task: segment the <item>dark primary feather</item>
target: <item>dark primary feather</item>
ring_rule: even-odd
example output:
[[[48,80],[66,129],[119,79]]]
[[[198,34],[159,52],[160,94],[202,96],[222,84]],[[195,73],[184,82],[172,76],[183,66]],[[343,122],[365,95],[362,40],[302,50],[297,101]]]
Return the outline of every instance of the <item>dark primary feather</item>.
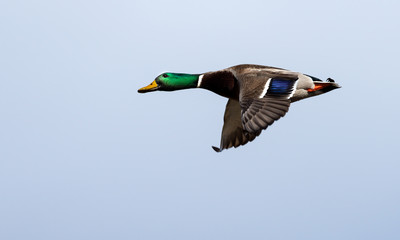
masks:
[[[227,149],[233,147],[237,147],[253,140],[261,133],[261,130],[251,133],[245,132],[243,129],[243,125],[241,119],[241,109],[240,105],[238,101],[233,99],[229,99],[226,106],[224,117],[224,123],[222,131],[221,138],[220,148],[214,147],[213,145],[213,149],[218,152],[222,151],[223,149]]]
[[[248,104],[244,99],[242,107],[242,117],[243,129],[251,133],[266,129],[270,125],[275,121],[284,116],[288,110],[290,105],[290,100],[285,98],[276,98],[268,96],[260,99],[250,99],[246,101],[251,101],[251,104]]]

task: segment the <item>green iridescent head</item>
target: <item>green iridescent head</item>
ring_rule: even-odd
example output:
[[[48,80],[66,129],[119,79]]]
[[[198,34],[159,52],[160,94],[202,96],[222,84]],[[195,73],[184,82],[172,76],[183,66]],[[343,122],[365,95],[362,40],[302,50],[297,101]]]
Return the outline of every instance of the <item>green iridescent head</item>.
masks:
[[[198,79],[200,75],[196,74],[171,73],[170,73],[169,72],[161,74],[151,83],[151,84],[138,90],[139,93],[145,93],[147,92],[159,90],[164,91],[171,91],[183,89],[193,88],[197,87],[197,85]]]

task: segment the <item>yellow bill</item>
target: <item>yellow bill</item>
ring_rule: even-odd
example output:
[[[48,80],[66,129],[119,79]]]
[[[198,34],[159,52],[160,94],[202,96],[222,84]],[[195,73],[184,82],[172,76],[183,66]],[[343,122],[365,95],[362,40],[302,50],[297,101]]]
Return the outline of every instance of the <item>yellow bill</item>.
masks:
[[[159,88],[159,84],[158,86],[156,82],[155,79],[152,83],[145,87],[140,88],[138,91],[140,93],[144,93],[156,90]]]

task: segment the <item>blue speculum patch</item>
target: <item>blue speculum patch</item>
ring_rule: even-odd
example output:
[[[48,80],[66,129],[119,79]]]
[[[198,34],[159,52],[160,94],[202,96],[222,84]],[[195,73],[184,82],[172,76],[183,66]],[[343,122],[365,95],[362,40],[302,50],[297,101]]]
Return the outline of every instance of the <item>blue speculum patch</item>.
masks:
[[[271,81],[268,91],[268,93],[273,94],[290,94],[292,91],[294,83],[295,85],[296,80],[282,79],[277,78],[273,78]]]

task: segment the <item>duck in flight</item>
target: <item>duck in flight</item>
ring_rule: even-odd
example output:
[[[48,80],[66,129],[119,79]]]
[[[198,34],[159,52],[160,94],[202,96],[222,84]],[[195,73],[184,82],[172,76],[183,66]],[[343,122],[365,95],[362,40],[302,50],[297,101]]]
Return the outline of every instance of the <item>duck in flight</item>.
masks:
[[[228,99],[225,111],[220,147],[213,147],[214,151],[221,152],[222,150],[240,146],[252,141],[266,128],[285,115],[289,108],[291,103],[300,100],[325,93],[341,87],[330,78],[325,82],[312,76],[279,68],[267,66],[248,64],[243,64],[216,71],[208,72],[201,74],[165,73],[161,74],[149,85],[138,90],[139,94],[154,91],[172,91],[193,88],[201,88],[209,90]]]

